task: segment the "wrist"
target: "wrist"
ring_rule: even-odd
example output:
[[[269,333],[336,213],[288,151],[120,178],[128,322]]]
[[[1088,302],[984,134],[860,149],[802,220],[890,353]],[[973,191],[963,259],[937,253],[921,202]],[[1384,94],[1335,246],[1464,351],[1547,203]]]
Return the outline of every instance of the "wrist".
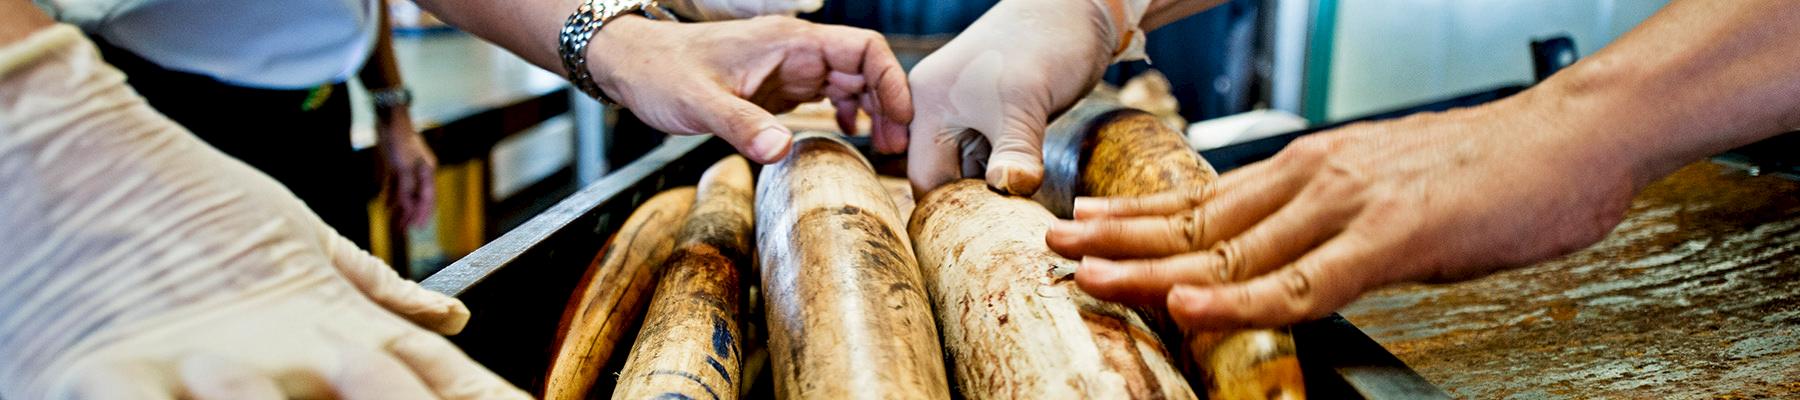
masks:
[[[404,105],[389,107],[378,107],[375,109],[378,122],[384,124],[390,124],[403,121],[410,122],[410,107]]]
[[[1630,181],[1634,190],[1679,167],[1679,163],[1670,165],[1665,150],[1671,146],[1661,141],[1669,138],[1668,131],[1673,128],[1663,116],[1642,114],[1638,103],[1643,101],[1626,81],[1634,79],[1632,71],[1595,65],[1588,68],[1567,70],[1524,92],[1482,108],[1489,120],[1518,126],[1497,130],[1526,136],[1519,138],[1537,145],[1528,147],[1544,153],[1547,160],[1567,168],[1606,172],[1600,174]]]
[[[23,39],[40,30],[52,26],[54,22],[31,2],[17,1],[19,2],[0,2],[0,20],[0,45],[10,44]]]
[[[594,82],[610,99],[626,106],[632,104],[629,93],[624,89],[630,77],[621,71],[621,63],[634,59],[642,60],[646,58],[624,56],[635,54],[644,54],[652,50],[639,48],[641,38],[650,37],[656,33],[650,32],[659,27],[659,22],[633,14],[618,17],[606,23],[594,34],[587,48],[588,68]]]
[[[413,101],[414,97],[410,89],[403,85],[394,84],[396,85],[378,89],[372,89],[368,90],[371,101],[377,110],[384,110],[409,106]]]
[[[1046,58],[1060,65],[1085,61],[1091,62],[1083,72],[1091,75],[1089,81],[1094,83],[1112,62],[1117,42],[1102,2],[1108,0],[1045,0],[1041,1],[1001,1],[986,13],[957,38],[972,36],[966,32],[976,30],[1010,37],[1024,32],[1046,36],[1041,40],[1022,41],[1016,44],[1022,48],[1013,54],[1021,56]]]
[[[1143,46],[1145,39],[1140,25],[1150,0],[1083,0],[1075,2],[1085,5],[1072,5],[1086,11],[1097,25],[1108,63],[1144,59]]]
[[[1127,26],[1128,22],[1125,19],[1125,9],[1124,0],[1088,0],[1089,6],[1100,21],[1103,42],[1111,47],[1108,54],[1116,55],[1122,51],[1124,47],[1128,45],[1129,37],[1134,27]]]
[[[1528,91],[1533,103],[1542,104],[1542,118],[1556,119],[1558,130],[1576,136],[1564,141],[1570,146],[1584,149],[1589,158],[1617,164],[1629,174],[1639,188],[1705,154],[1688,155],[1691,146],[1680,142],[1689,128],[1678,111],[1668,108],[1668,99],[1652,86],[1665,79],[1653,76],[1654,69],[1640,63],[1616,62],[1612,59],[1596,57],[1577,64]]]

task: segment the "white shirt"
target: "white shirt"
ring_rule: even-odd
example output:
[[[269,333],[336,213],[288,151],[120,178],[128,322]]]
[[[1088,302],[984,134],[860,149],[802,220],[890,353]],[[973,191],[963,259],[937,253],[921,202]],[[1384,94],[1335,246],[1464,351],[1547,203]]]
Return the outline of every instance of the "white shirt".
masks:
[[[343,81],[356,72],[368,58],[378,26],[377,0],[32,0],[59,20],[79,26],[85,31],[168,69],[209,76],[234,85],[276,89],[298,89]]]

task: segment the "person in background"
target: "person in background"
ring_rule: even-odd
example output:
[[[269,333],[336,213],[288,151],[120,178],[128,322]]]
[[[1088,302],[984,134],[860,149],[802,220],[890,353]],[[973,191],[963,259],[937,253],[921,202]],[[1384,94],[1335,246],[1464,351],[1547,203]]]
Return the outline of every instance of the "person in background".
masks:
[[[1300,138],[1271,159],[1226,173],[1205,189],[1140,198],[1076,200],[1073,220],[1055,224],[1045,238],[1052,250],[1082,260],[1075,278],[1082,289],[1102,299],[1165,306],[1179,323],[1189,329],[1280,326],[1326,315],[1369,291],[1398,282],[1444,282],[1470,279],[1579,250],[1603,238],[1623,217],[1635,193],[1649,183],[1697,159],[1800,127],[1800,40],[1800,4],[1782,0],[1677,0],[1602,50],[1520,94],[1482,106],[1357,125]],[[1216,0],[1051,0],[1001,3],[911,72],[916,114],[911,132],[910,178],[920,192],[964,176],[983,176],[995,188],[1018,194],[1035,192],[1042,176],[1041,141],[1048,116],[1078,100],[1112,60],[1131,58],[1142,32],[1217,4]],[[974,134],[992,143],[992,154],[964,153],[957,145]]]
[[[0,205],[0,319],[0,396],[9,399],[74,398],[139,399],[397,398],[508,399],[530,396],[478,365],[440,335],[460,332],[470,316],[462,302],[407,281],[338,234],[285,188],[264,174],[206,144],[138,96],[76,27],[58,25],[27,0],[0,0]],[[573,77],[576,85],[636,111],[651,125],[674,134],[715,133],[758,162],[776,161],[787,153],[792,136],[770,113],[828,97],[841,108],[859,108],[878,118],[875,143],[885,151],[902,151],[913,108],[904,73],[881,37],[873,32],[776,17],[710,23],[677,23],[640,16],[653,2],[628,0],[428,0],[420,5],[449,22],[512,50],[533,63]],[[269,127],[248,123],[239,132],[263,132]],[[217,37],[206,43],[237,44],[237,37]]]
[[[433,208],[435,157],[414,127],[409,115],[410,95],[395,64],[383,1],[371,0],[288,1],[267,4],[224,0],[33,0],[57,20],[81,27],[98,45],[106,61],[125,72],[129,84],[155,108],[214,147],[263,171],[289,188],[330,225],[362,248],[369,246],[368,202],[377,187],[372,180],[380,170],[389,205],[405,226],[423,224]],[[370,90],[377,116],[376,169],[356,158],[351,139],[351,111],[347,81],[355,73]]]

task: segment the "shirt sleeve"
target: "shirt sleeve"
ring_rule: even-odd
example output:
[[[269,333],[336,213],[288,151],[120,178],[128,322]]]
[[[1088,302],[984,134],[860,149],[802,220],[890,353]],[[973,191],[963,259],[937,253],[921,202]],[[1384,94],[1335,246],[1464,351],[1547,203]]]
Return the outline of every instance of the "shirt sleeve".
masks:
[[[86,31],[93,31],[102,23],[121,10],[126,10],[165,0],[31,0],[34,4],[58,21],[75,25]]]

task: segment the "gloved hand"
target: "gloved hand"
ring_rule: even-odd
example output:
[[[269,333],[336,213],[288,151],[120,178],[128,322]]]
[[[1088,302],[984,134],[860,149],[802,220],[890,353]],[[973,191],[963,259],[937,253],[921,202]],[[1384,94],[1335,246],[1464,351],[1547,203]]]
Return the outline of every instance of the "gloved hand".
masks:
[[[446,333],[459,331],[469,316],[461,302],[404,281],[385,265],[336,234],[286,189],[254,169],[211,148],[150,108],[71,26],[56,26],[0,47],[0,205],[0,343],[0,397],[11,399],[82,398],[130,399],[147,398],[256,399],[329,395],[345,398],[527,398],[525,394],[483,369],[430,329]]]
[[[1000,2],[950,42],[920,62],[912,70],[910,80],[917,113],[911,126],[911,145],[908,156],[908,174],[918,194],[956,179],[984,175],[989,185],[1013,194],[1028,195],[1036,191],[1043,177],[1042,140],[1050,115],[1073,104],[1091,90],[1113,59],[1141,57],[1142,34],[1136,28],[1149,0],[1043,0]]]
[[[748,18],[767,15],[778,15],[793,16],[801,13],[817,11],[822,8],[824,0],[666,0],[659,3],[672,9],[683,17],[699,21],[716,21]]]
[[[770,113],[794,109],[797,105],[829,97],[839,111],[838,123],[847,133],[855,130],[855,113],[859,107],[871,116],[876,151],[897,152],[906,149],[906,124],[912,121],[913,110],[904,72],[883,38],[873,31],[846,27],[814,24],[789,17],[760,17],[748,20],[704,23],[675,23],[628,16],[615,19],[598,31],[589,49],[589,65],[599,86],[652,127],[674,134],[713,133],[725,139],[751,160],[765,164],[785,156],[793,134]],[[621,57],[620,54],[656,54],[652,57]]]

